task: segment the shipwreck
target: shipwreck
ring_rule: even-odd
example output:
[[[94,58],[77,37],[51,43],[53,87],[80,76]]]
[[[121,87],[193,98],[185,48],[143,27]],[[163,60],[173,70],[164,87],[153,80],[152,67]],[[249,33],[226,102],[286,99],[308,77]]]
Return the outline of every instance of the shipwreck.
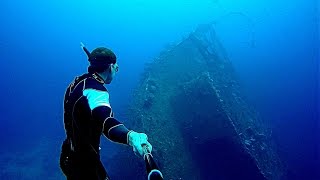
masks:
[[[273,142],[270,129],[261,119],[256,111],[247,104],[240,91],[240,85],[231,62],[228,58],[227,53],[215,32],[214,24],[200,25],[196,30],[180,42],[164,50],[150,63],[146,66],[140,81],[133,93],[133,99],[128,110],[127,118],[129,118],[127,126],[139,132],[146,132],[153,147],[153,154],[160,167],[165,179],[183,179],[187,180],[200,179],[242,179],[251,180],[270,179],[274,180],[284,178],[284,168],[276,152],[276,148]],[[139,179],[145,179],[143,160],[133,156],[131,148],[122,148],[112,160],[112,166],[107,169],[115,173],[121,173],[122,178]]]

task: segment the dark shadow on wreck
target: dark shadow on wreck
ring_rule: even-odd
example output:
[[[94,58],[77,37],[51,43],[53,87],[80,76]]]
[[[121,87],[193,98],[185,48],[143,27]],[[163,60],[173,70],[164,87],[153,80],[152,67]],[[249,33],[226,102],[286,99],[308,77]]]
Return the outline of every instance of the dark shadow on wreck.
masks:
[[[238,148],[237,149],[238,145],[231,141],[226,138],[222,138],[218,139],[213,139],[209,140],[204,143],[200,144],[193,144],[192,141],[188,143],[190,147],[194,162],[200,170],[200,175],[202,180],[209,180],[213,179],[218,180],[232,180],[236,179],[255,180],[266,180],[263,176],[259,171],[253,159],[245,152]]]

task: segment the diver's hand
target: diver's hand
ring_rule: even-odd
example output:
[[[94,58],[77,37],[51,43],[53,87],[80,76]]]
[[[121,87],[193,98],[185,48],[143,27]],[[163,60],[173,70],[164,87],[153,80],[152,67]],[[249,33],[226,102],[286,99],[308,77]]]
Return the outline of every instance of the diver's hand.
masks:
[[[133,147],[133,150],[135,154],[139,153],[141,157],[142,156],[144,155],[143,148],[143,147],[145,144],[150,152],[151,154],[152,149],[152,145],[147,141],[148,139],[147,135],[144,133],[138,133],[134,131],[130,131],[128,135],[128,144]]]

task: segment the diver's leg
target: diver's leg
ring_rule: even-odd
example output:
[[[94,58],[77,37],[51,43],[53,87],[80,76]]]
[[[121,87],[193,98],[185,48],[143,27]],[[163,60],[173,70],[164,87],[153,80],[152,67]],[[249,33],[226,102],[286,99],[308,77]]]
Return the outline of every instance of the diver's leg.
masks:
[[[67,180],[105,180],[107,179],[107,175],[105,170],[101,162],[97,163],[91,163],[87,161],[80,160],[80,163],[79,160],[73,168],[72,171],[68,177]]]
[[[109,180],[109,177],[101,161],[99,160],[97,164],[96,169],[97,176],[99,180]]]

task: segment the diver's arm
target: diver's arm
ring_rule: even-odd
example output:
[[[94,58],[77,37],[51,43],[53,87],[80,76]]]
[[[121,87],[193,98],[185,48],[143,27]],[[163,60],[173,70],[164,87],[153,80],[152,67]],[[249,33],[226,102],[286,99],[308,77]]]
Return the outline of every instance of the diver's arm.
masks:
[[[92,111],[92,115],[94,119],[98,119],[101,122],[103,122],[103,127],[102,131],[105,136],[112,141],[120,143],[129,145],[133,147],[133,151],[137,154],[138,152],[142,157],[144,153],[143,149],[143,147],[145,144],[151,153],[152,150],[152,145],[148,142],[148,138],[146,134],[142,133],[138,133],[132,130],[129,131],[123,124],[118,121],[113,117],[112,116],[112,111],[111,107],[105,106],[101,106],[96,108]]]
[[[85,89],[82,94],[87,97],[90,108],[92,112],[92,116],[94,120],[95,120],[102,125],[102,131],[105,136],[112,141],[124,144],[127,144],[133,147],[133,151],[143,156],[143,145],[146,145],[151,153],[152,149],[152,145],[148,142],[148,138],[146,134],[136,132],[132,130],[129,131],[122,123],[116,120],[113,116],[112,110],[109,101],[109,95],[107,91],[92,89]]]
[[[130,131],[120,122],[113,117],[112,116],[112,111],[111,107],[105,106],[100,106],[93,109],[92,113],[93,119],[95,119],[102,123],[102,131],[105,136],[112,141],[124,144],[128,144],[129,137],[128,136]]]
[[[112,109],[109,102],[109,95],[107,91],[105,91],[94,89],[85,89],[83,92],[83,96],[87,97],[90,108],[92,112],[92,116],[94,120],[98,121],[99,124],[102,125],[102,131],[105,136],[112,141],[124,144],[129,144],[128,141],[128,135],[130,131],[120,122],[113,117],[113,114]]]

